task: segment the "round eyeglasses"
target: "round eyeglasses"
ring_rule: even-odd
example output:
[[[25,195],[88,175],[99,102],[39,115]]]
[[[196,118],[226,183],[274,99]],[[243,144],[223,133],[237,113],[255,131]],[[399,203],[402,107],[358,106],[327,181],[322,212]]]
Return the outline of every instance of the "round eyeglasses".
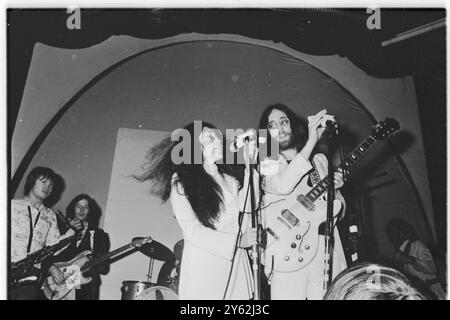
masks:
[[[279,129],[282,127],[285,128],[289,127],[290,123],[290,121],[288,118],[284,118],[279,121],[273,121],[269,122],[268,126],[267,127],[268,130]]]

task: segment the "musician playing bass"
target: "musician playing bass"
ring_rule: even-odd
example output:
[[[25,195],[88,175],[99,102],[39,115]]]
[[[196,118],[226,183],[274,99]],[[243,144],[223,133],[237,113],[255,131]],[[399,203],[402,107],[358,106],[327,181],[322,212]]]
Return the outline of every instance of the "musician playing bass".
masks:
[[[44,205],[44,201],[49,198],[54,190],[54,184],[58,180],[55,172],[49,168],[43,167],[35,167],[27,176],[24,188],[24,199],[11,199],[11,262],[16,262],[28,257],[26,256],[41,249],[45,246],[50,246],[54,245],[64,238],[74,235],[74,231],[70,229],[62,237],[57,226],[57,221],[55,213]],[[15,300],[34,300],[41,298],[39,287],[39,283],[34,283],[26,282],[26,284],[10,288],[10,299]],[[47,268],[55,282],[60,283],[64,282],[63,273],[53,266]],[[80,228],[81,224],[75,221],[72,225],[73,228]],[[37,268],[47,269],[43,262],[43,266],[37,265]]]
[[[264,194],[263,207],[269,202],[270,197],[276,197],[280,195],[290,195],[303,179],[307,179],[311,187],[327,175],[327,158],[322,154],[313,154],[314,148],[326,129],[325,121],[335,119],[324,110],[308,118],[308,135],[293,111],[283,104],[276,104],[268,107],[264,110],[260,120],[260,129],[268,129],[268,135],[273,141],[278,143],[280,153],[277,160],[271,159],[264,159],[261,163],[261,174],[264,175],[263,184]],[[298,270],[278,272],[276,264],[293,258],[286,255],[276,259],[266,258],[265,266],[271,283],[271,299],[278,300],[318,300],[323,298],[324,260],[324,237],[320,235],[317,253],[309,264]],[[344,253],[337,229],[334,227],[334,235],[333,276],[337,275],[341,271],[347,267]],[[335,188],[340,188],[343,184],[343,177],[342,172],[335,172]],[[267,219],[276,214],[270,206],[263,210],[263,219]],[[344,200],[340,192],[336,192],[336,198],[341,200],[345,206]],[[281,234],[272,234],[276,238],[284,236]],[[301,261],[302,257],[295,257],[296,261]],[[292,248],[298,244],[292,243]],[[272,237],[269,233],[266,237]],[[301,240],[299,234],[297,239]]]

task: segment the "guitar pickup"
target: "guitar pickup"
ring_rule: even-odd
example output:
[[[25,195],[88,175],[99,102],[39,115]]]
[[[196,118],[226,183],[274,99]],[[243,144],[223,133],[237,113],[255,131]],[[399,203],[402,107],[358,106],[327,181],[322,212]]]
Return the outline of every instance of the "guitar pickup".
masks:
[[[287,209],[284,209],[281,213],[282,217],[287,220],[287,221],[290,225],[294,227],[299,223],[299,219],[291,212]]]
[[[288,229],[292,229],[292,227],[282,218],[278,216],[277,219],[278,220],[285,225]]]
[[[313,202],[306,197],[305,195],[301,194],[297,197],[297,201],[306,208],[306,209],[310,211],[314,211],[315,210],[315,206]]]

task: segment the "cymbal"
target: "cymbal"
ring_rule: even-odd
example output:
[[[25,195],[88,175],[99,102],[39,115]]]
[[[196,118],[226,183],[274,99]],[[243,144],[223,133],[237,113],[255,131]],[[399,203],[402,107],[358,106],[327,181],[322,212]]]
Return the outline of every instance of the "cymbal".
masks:
[[[175,257],[172,251],[168,248],[162,244],[154,240],[152,242],[142,245],[138,250],[145,255],[151,258],[162,261],[168,261],[175,260]]]

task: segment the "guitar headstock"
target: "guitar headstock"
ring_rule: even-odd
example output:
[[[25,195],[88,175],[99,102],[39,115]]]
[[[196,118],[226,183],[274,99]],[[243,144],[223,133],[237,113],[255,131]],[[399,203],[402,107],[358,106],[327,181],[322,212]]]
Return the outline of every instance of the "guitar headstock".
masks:
[[[139,237],[133,238],[132,243],[131,243],[133,247],[138,248],[143,246],[144,244],[152,242],[154,240],[149,236],[145,237]]]
[[[377,140],[383,140],[383,139],[399,129],[400,127],[399,123],[394,119],[392,118],[387,118],[383,121],[381,121],[373,127],[372,134],[373,137]]]

